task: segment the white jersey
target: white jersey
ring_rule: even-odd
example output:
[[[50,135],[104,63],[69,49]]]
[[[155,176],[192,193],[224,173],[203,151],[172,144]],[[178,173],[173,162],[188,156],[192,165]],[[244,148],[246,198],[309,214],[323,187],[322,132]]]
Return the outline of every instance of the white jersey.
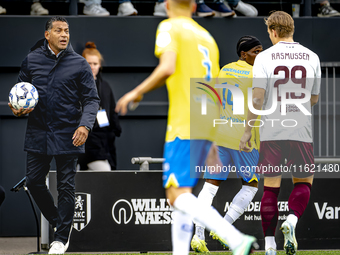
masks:
[[[277,102],[277,106],[274,112],[268,115],[261,115],[260,141],[285,140],[291,140],[312,143],[311,115],[306,115],[306,111],[300,109],[304,107],[311,114],[311,108],[310,101],[303,104],[300,108],[293,104],[286,105],[286,115],[282,115],[284,111],[281,105],[285,99],[301,99],[306,96],[301,93],[294,93],[295,89],[303,88],[309,91],[313,95],[318,95],[320,91],[321,73],[320,62],[318,56],[310,50],[296,42],[285,42],[281,41],[268,49],[262,52],[256,57],[253,69],[253,88],[262,88],[266,90],[262,110],[267,110],[272,108],[273,103]],[[281,98],[281,93],[285,89],[284,98]],[[277,93],[276,99],[272,94]]]

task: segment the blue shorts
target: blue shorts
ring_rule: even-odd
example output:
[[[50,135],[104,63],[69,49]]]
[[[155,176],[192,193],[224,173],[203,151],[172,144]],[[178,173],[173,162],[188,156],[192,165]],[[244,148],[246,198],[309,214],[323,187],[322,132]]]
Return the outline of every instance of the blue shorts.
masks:
[[[260,178],[260,174],[256,173],[256,168],[259,158],[259,152],[254,149],[250,152],[246,152],[242,151],[242,152],[228,148],[218,146],[219,150],[219,155],[222,162],[223,166],[221,173],[215,174],[210,174],[209,172],[205,172],[204,177],[205,179],[224,180],[228,179],[229,172],[236,172],[238,177],[241,177],[245,181],[249,183],[254,180],[259,182]]]
[[[211,146],[212,142],[207,140],[183,140],[176,138],[175,140],[170,142],[166,142],[164,146],[164,155],[165,161],[163,164],[163,184],[164,188],[169,188],[171,185],[175,187],[194,187],[196,184],[201,174],[201,171],[195,171],[196,166],[204,166],[209,151]]]

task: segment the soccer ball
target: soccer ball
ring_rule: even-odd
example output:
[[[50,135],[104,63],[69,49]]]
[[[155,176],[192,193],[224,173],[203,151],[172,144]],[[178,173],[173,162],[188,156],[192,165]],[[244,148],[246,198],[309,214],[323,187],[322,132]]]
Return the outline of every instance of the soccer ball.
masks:
[[[17,110],[21,108],[22,107],[25,109],[29,109],[33,108],[37,105],[39,98],[38,92],[36,88],[31,84],[27,82],[21,82],[14,85],[9,94],[9,101],[13,107]]]

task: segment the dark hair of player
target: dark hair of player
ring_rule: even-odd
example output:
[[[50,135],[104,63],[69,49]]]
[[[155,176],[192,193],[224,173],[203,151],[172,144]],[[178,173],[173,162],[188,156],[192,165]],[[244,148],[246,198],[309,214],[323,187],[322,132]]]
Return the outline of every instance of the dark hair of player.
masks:
[[[246,52],[253,48],[259,45],[262,45],[260,41],[255,37],[250,35],[245,35],[247,36],[242,36],[237,43],[236,48],[237,53],[240,58],[241,54],[241,50],[242,51]]]

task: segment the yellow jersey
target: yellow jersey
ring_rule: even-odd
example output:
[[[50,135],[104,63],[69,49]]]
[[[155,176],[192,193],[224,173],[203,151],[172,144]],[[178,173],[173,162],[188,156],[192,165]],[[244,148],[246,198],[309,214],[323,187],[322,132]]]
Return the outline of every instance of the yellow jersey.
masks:
[[[237,62],[233,62],[223,66],[219,73],[219,83],[224,84],[233,85],[237,87],[241,90],[244,97],[244,115],[233,115],[233,96],[229,89],[224,88],[219,91],[222,102],[222,106],[220,110],[220,118],[228,121],[227,123],[218,125],[217,130],[217,137],[216,141],[217,145],[236,150],[239,149],[240,140],[244,132],[245,127],[243,123],[246,125],[248,109],[248,88],[252,88],[252,66],[245,61],[239,60]],[[251,140],[252,148],[259,149],[259,128],[252,128],[252,136]],[[260,125],[257,121],[255,125]]]
[[[218,76],[219,68],[219,51],[216,42],[209,32],[202,27],[191,18],[181,16],[174,18],[166,19],[160,23],[157,29],[155,51],[155,55],[159,58],[165,51],[172,51],[177,55],[175,72],[166,80],[166,84],[168,92],[169,102],[168,118],[166,138],[167,142],[173,141],[176,137],[183,139],[197,139],[197,136],[193,137],[190,133],[190,119],[193,115],[193,110],[189,102],[194,101],[193,92],[190,88],[193,78],[204,78],[207,82],[211,81]],[[198,138],[211,140],[208,134]],[[213,123],[209,123],[209,128],[213,126]]]

